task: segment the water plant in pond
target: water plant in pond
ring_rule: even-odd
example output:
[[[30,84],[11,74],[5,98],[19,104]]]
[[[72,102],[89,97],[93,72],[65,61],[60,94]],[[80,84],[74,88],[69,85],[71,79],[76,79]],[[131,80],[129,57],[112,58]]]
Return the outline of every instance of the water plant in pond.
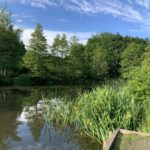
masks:
[[[44,110],[43,108],[44,112],[43,115],[45,119],[45,120],[55,122],[57,124],[66,125],[69,121],[70,123],[71,109],[71,102],[61,101],[57,99],[50,100],[46,99],[42,99],[44,100]]]
[[[142,120],[141,116],[142,110],[143,105],[141,101],[138,101],[136,96],[130,93],[127,88],[123,87],[115,89],[116,88],[106,87],[100,87],[102,88],[97,88],[95,89],[91,92],[83,94],[84,95],[79,96],[75,102],[65,101],[64,102],[52,101],[46,104],[45,109],[46,113],[45,117],[48,121],[52,121],[56,123],[61,123],[64,127],[68,124],[73,124],[79,130],[85,134],[93,139],[93,141],[101,142],[105,140],[108,136],[109,132],[114,130],[116,128],[123,128],[132,130],[136,130],[140,127]]]

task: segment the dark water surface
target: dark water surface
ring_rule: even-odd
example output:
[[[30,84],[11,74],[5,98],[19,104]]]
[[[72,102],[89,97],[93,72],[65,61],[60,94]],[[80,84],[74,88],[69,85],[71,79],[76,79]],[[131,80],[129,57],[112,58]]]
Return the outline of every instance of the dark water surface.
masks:
[[[46,123],[42,116],[42,97],[46,98],[50,100],[57,99],[62,101],[66,99],[71,100],[75,100],[75,98],[80,92],[85,89],[78,87],[33,87],[11,88],[1,87],[0,90],[0,150],[99,150],[100,148],[99,143],[93,143],[88,139],[86,139],[76,134],[75,129],[68,126],[67,128],[63,129],[60,127],[53,126],[51,123]]]

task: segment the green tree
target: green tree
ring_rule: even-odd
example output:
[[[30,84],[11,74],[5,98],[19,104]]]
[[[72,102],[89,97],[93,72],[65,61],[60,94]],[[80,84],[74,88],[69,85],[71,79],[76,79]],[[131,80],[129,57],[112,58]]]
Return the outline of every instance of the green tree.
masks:
[[[128,78],[130,77],[130,73],[137,67],[140,66],[141,63],[143,58],[144,49],[144,45],[136,43],[132,43],[130,44],[129,44],[127,48],[123,51],[121,58],[121,73],[124,78]]]
[[[30,43],[28,47],[28,49],[24,57],[24,63],[26,67],[30,69],[33,76],[33,77],[44,78],[46,77],[46,73],[44,60],[48,53],[47,48],[47,41],[45,37],[44,36],[43,30],[41,25],[39,24],[37,24],[37,25],[34,32],[32,34],[32,38],[30,39]]]
[[[14,29],[12,24],[11,23],[11,18],[9,10],[8,10],[4,7],[5,8],[0,8],[0,75],[4,77],[15,76],[15,75],[17,71],[21,66],[22,60],[22,58],[25,52],[24,44],[22,42],[20,38],[21,30],[17,29]]]
[[[77,79],[81,78],[82,80],[83,76],[84,62],[84,54],[85,46],[83,44],[79,43],[79,39],[75,36],[73,36],[70,41],[69,56],[69,71],[68,71],[71,78],[73,79],[74,78],[76,79],[79,78]]]
[[[118,34],[106,33],[101,33],[103,34],[99,34],[92,36],[88,41],[85,50],[85,57],[87,66],[86,67],[87,73],[85,74],[88,74],[89,78],[95,78],[99,73],[104,71],[106,73],[107,71],[107,77],[117,77],[119,76],[120,60],[121,54],[122,52],[125,48],[127,44],[124,42],[123,37]],[[102,65],[98,68],[98,65],[98,64],[101,64]],[[100,62],[102,57],[102,64]],[[95,71],[97,67],[98,70],[96,72]],[[97,64],[96,62],[98,62],[99,63]],[[104,66],[102,66],[103,63]],[[95,73],[94,75],[94,71]]]
[[[138,95],[138,98],[143,101],[147,103],[147,101],[149,106],[150,102],[149,104],[150,96],[150,66],[149,68],[150,64],[150,42],[145,49],[144,58],[141,65],[132,71],[132,73],[130,79],[128,81],[128,87],[134,94]]]
[[[65,68],[62,67],[65,66],[64,59],[60,58],[62,57],[58,57],[50,55],[46,57],[45,62],[47,72],[49,81],[48,82],[52,84],[56,83],[60,83],[61,80],[64,80],[63,72],[65,72]]]
[[[68,44],[67,37],[64,33],[62,36],[58,34],[57,36],[56,34],[56,36],[53,43],[51,47],[51,51],[52,55],[62,57],[63,58],[67,56],[69,52],[68,51]]]
[[[108,74],[108,68],[109,66],[108,61],[108,57],[107,50],[101,46],[98,46],[94,51],[93,59],[92,64],[92,68],[93,74],[94,74],[96,79],[100,79],[105,78]]]
[[[0,28],[3,29],[8,29],[10,26],[12,22],[11,19],[11,12],[8,10],[6,5],[5,4],[2,6],[0,6]]]

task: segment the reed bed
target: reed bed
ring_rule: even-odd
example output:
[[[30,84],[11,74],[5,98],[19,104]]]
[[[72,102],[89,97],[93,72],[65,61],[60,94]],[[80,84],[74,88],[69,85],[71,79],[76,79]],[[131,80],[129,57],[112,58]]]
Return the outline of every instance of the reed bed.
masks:
[[[145,113],[143,111],[146,107],[144,102],[139,100],[135,94],[134,95],[125,87],[116,88],[112,87],[105,86],[103,87],[94,89],[90,92],[85,93],[78,97],[77,97],[76,101],[61,101],[53,100],[51,101],[45,100],[45,111],[44,116],[47,121],[53,122],[57,124],[60,124],[65,127],[69,124],[75,126],[75,128],[79,130],[81,134],[87,135],[95,142],[99,142],[101,143],[106,140],[110,132],[117,128],[122,128],[132,130],[142,130],[142,129],[146,131],[150,122],[148,121],[146,125],[142,123],[149,116],[149,112]],[[147,113],[147,117],[146,116]]]

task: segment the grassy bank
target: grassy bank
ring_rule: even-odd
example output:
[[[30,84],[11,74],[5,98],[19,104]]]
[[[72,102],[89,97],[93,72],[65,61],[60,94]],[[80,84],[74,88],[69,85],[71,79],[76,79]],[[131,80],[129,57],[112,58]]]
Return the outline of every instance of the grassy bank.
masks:
[[[45,101],[45,118],[47,121],[51,121],[57,124],[61,124],[63,126],[70,124],[75,126],[81,133],[86,135],[90,137],[95,141],[100,142],[104,141],[108,136],[109,132],[117,128],[122,128],[132,130],[142,130],[147,132],[150,131],[149,127],[150,119],[149,111],[147,103],[139,100],[139,99],[135,94],[133,95],[126,87],[122,87],[118,88],[105,86],[106,87],[97,88],[90,92],[86,93],[78,97],[75,102],[65,101],[65,102],[53,100],[51,101]]]

